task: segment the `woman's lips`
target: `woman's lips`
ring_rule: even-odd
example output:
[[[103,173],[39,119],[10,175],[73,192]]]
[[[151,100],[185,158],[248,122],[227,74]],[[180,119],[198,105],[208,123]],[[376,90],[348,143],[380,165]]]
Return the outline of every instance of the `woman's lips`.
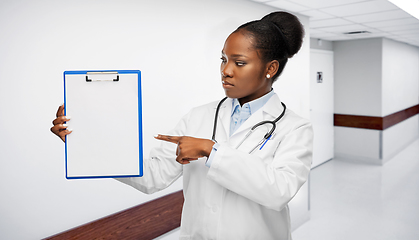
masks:
[[[224,88],[229,88],[235,86],[227,81],[223,80],[222,80],[222,84]]]

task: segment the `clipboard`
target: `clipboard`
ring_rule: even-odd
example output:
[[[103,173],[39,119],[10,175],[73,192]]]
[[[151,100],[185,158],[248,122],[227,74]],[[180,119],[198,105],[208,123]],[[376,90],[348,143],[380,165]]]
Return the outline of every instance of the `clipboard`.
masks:
[[[68,128],[74,131],[66,136],[65,153],[66,179],[103,178],[142,177],[143,171],[142,111],[141,98],[141,72],[137,70],[106,70],[102,71],[64,71],[64,97],[65,115],[72,118],[67,122]]]

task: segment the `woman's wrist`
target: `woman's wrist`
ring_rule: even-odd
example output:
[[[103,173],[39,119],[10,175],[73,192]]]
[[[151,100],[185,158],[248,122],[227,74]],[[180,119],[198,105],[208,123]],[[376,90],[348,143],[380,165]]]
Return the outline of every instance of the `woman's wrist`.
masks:
[[[203,155],[207,157],[209,157],[210,154],[212,150],[212,148],[215,143],[211,140],[205,139],[205,141],[203,147]]]

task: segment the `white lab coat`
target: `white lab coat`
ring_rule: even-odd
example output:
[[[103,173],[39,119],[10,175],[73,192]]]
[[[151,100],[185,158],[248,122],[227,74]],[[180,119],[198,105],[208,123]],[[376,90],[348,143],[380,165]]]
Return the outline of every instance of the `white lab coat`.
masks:
[[[278,117],[282,112],[283,108],[276,93],[263,107],[251,115],[247,121],[229,138],[229,134],[232,99],[227,99],[220,108],[216,139],[220,145],[210,168],[205,166],[205,159],[200,159],[184,166],[175,161],[175,155],[176,145],[172,143],[162,142],[161,147],[151,150],[150,158],[144,161],[144,176],[140,178],[124,178],[118,180],[146,193],[151,193],[166,188],[178,178],[183,175],[183,190],[185,199],[182,215],[180,239],[220,239],[224,240],[243,239],[279,240],[284,239],[291,239],[289,212],[287,204],[293,197],[308,178],[312,157],[312,128],[309,122],[287,109],[283,118],[278,122],[273,139],[269,140],[261,150],[257,150],[251,154],[247,154],[263,137],[271,126],[267,124],[260,127],[237,149],[235,148],[254,124],[264,120],[272,120]],[[209,104],[192,109],[169,134],[181,136],[185,135],[201,138],[211,139],[217,101]]]

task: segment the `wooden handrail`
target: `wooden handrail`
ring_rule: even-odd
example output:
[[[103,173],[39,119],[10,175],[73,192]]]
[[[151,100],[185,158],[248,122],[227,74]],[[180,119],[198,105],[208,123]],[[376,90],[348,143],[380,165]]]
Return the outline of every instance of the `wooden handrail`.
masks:
[[[334,114],[334,126],[350,127],[377,130],[384,130],[411,117],[419,113],[419,104],[414,106],[410,107],[392,114],[388,115],[384,117],[380,117],[364,116],[356,115]]]
[[[64,239],[91,240],[96,239],[107,240],[111,239],[126,240],[124,239],[146,240],[153,239],[180,226],[182,208],[184,200],[182,191],[179,191],[154,200],[108,216],[55,235],[50,237],[45,238],[45,240],[59,240]]]

